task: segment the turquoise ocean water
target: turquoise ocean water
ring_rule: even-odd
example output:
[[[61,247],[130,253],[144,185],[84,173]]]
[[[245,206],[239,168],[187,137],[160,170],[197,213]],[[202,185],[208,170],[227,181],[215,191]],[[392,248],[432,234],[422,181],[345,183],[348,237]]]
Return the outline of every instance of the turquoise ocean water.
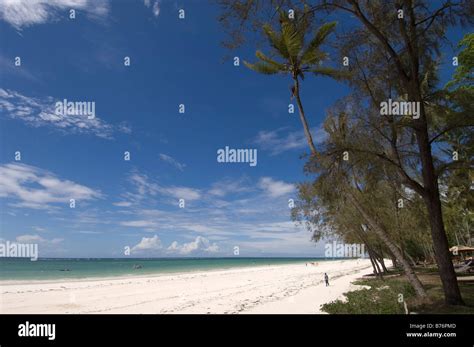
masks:
[[[100,277],[147,275],[165,273],[199,271],[225,269],[240,267],[259,266],[277,264],[283,264],[304,263],[314,261],[324,261],[329,259],[322,258],[246,258],[236,257],[234,258],[163,258],[159,259],[129,258],[125,259],[121,258],[115,259],[108,258],[96,259],[86,259],[82,258],[76,259],[39,259],[35,261],[22,258],[0,258],[0,280],[40,280],[73,279]]]

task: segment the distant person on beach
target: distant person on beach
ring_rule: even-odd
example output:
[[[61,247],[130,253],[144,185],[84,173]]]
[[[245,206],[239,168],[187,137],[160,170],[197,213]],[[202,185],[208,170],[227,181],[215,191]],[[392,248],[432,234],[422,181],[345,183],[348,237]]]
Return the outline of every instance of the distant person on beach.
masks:
[[[324,276],[324,278],[326,286],[329,286],[329,279],[327,273],[325,273]]]

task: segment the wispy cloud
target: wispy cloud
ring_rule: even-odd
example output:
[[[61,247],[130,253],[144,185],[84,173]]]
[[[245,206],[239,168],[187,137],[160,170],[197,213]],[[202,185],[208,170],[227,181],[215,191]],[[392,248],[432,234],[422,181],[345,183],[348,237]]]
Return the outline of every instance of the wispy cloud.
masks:
[[[285,249],[285,241],[289,240],[290,244],[311,250],[310,235],[302,226],[298,226],[290,220],[290,210],[288,206],[288,199],[295,191],[295,186],[290,183],[267,176],[254,181],[246,177],[234,180],[228,178],[215,182],[208,188],[187,188],[199,192],[201,197],[183,209],[163,205],[163,209],[150,209],[150,205],[159,205],[163,202],[155,200],[168,188],[152,180],[143,173],[135,172],[132,176],[136,192],[143,194],[142,199],[128,209],[126,215],[134,218],[123,219],[118,223],[123,227],[155,233],[161,237],[180,237],[189,238],[191,233],[195,235],[192,242],[174,242],[168,247],[168,251],[174,250],[178,254],[186,254],[194,249],[208,248],[222,255],[232,255],[233,245],[240,245],[255,254],[260,249],[264,249],[266,244],[272,244],[277,243],[281,249]],[[208,245],[203,239],[196,239],[200,236],[210,241]],[[217,241],[216,248],[212,244]],[[250,247],[253,241],[255,247]],[[271,246],[274,251],[278,248]],[[159,252],[166,252],[163,248]]]
[[[14,65],[14,61],[13,57],[9,58],[6,57],[2,55],[0,55],[0,70],[4,73],[5,73],[26,79],[26,80],[36,82],[40,82],[41,80],[34,76],[27,68],[23,66],[19,67]]]
[[[176,190],[135,169],[126,177],[130,185],[126,194],[122,194],[122,200],[116,200],[112,203],[120,208],[120,214],[112,213],[102,209],[95,214],[74,218],[68,222],[73,223],[76,230],[94,230],[94,224],[98,230],[111,230],[129,235],[146,232],[153,236],[138,239],[133,252],[142,255],[209,255],[232,256],[234,247],[239,246],[242,254],[253,255],[262,253],[289,254],[288,249],[298,249],[305,254],[312,254],[315,246],[310,242],[311,234],[304,227],[291,221],[288,200],[295,191],[295,186],[289,182],[272,177],[265,176],[257,179],[246,177],[234,180],[228,178],[211,183],[208,187],[184,187],[200,197],[190,203],[186,202],[186,208],[178,208],[175,196],[182,196]],[[230,189],[225,189],[226,183]]]
[[[102,18],[107,15],[109,9],[108,0],[12,0],[0,0],[0,18],[4,20],[14,27],[19,30],[25,27],[45,23],[56,20],[61,17],[66,18],[65,10],[73,9],[77,11],[82,11],[92,18]]]
[[[214,196],[221,197],[228,196],[226,195],[233,194],[247,192],[251,191],[252,189],[249,185],[249,180],[246,178],[235,179],[227,178],[214,183],[208,193]]]
[[[296,187],[293,184],[289,184],[283,181],[274,180],[270,177],[262,177],[259,181],[259,187],[267,193],[270,197],[274,198],[284,196],[294,192]]]
[[[15,163],[0,165],[0,198],[10,198],[17,201],[11,206],[38,209],[51,209],[57,204],[63,204],[63,206],[68,206],[70,199],[74,199],[78,202],[100,198],[102,196],[100,192],[90,188],[68,180],[62,180],[50,172],[28,165]]]
[[[178,169],[178,170],[183,171],[186,166],[186,164],[181,163],[177,161],[177,160],[170,156],[162,153],[160,153],[159,156],[161,160],[173,166]]]
[[[128,132],[129,128],[125,131],[122,123],[116,127],[104,121],[98,117],[91,118],[86,116],[72,115],[63,115],[55,113],[55,105],[58,100],[51,97],[37,98],[26,96],[14,91],[0,88],[0,112],[13,119],[20,120],[33,127],[51,127],[66,133],[86,134],[90,134],[107,139],[112,139],[114,131]]]
[[[153,5],[151,0],[144,0],[144,5],[149,8],[150,7],[151,7],[153,15],[156,17],[158,17],[160,13],[161,9],[161,2],[162,1],[158,0],[153,1]]]
[[[129,207],[133,204],[131,202],[125,201],[121,201],[113,203],[114,206],[121,207]]]
[[[167,186],[159,184],[154,180],[150,179],[147,175],[137,172],[133,172],[129,179],[136,191],[128,192],[123,196],[130,202],[137,203],[151,197],[162,196],[175,199],[175,200],[184,199],[187,201],[193,201],[201,198],[202,195],[199,189],[182,186]]]
[[[46,239],[36,234],[24,234],[26,235],[21,235],[16,237],[16,241],[20,243],[37,243],[45,245],[56,245],[62,242],[64,240],[61,238]]]
[[[176,198],[177,199],[184,199],[187,201],[193,201],[201,198],[201,192],[197,189],[192,188],[188,187],[176,186],[170,186],[168,187],[160,187],[160,192],[165,195]]]
[[[153,220],[132,220],[130,221],[124,221],[120,223],[122,226],[139,228],[143,228],[150,231],[154,231],[158,226],[157,222]]]
[[[268,150],[273,156],[291,150],[302,150],[307,148],[308,146],[303,130],[293,131],[288,132],[286,127],[274,130],[261,130],[254,139],[253,142],[259,146],[264,150]],[[322,127],[318,128],[312,128],[311,131],[314,143],[316,144],[324,141],[327,135]]]

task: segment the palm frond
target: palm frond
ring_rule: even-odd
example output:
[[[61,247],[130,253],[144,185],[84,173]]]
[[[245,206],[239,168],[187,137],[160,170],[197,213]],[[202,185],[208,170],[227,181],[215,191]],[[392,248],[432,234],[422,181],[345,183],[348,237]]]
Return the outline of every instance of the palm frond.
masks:
[[[295,63],[303,47],[304,43],[304,33],[302,34],[298,29],[297,25],[291,19],[285,19],[281,24],[282,38],[287,50],[290,59]]]
[[[302,56],[302,60],[308,60],[310,55],[314,54],[314,51],[318,51],[320,46],[333,31],[335,27],[337,24],[337,22],[331,22],[323,25],[318,29],[314,37],[310,42],[306,48]]]
[[[266,35],[268,38],[271,46],[283,57],[288,59],[289,58],[289,54],[284,41],[281,34],[277,33],[269,24],[265,24],[264,26],[263,24],[263,30]]]
[[[327,67],[316,67],[309,70],[310,71],[317,75],[321,75],[333,78],[339,80],[346,78],[348,74],[348,72],[342,71]]]
[[[289,20],[281,24],[281,29],[282,37],[289,55],[292,60],[295,61],[303,47],[303,43],[301,40],[301,36],[295,24],[291,23]]]
[[[312,66],[317,65],[323,61],[327,58],[328,54],[319,50],[320,49],[316,49],[314,50],[305,52],[300,59],[300,64],[303,65],[307,65]]]
[[[256,53],[256,57],[263,61],[264,62],[273,66],[277,68],[282,72],[287,70],[287,68],[285,64],[282,64],[277,62],[269,57],[267,57],[264,53],[259,50],[257,50]]]
[[[244,65],[248,67],[250,69],[260,73],[269,75],[274,74],[278,74],[276,73],[282,72],[279,68],[273,65],[266,63],[262,61],[257,62],[254,64],[244,61]]]

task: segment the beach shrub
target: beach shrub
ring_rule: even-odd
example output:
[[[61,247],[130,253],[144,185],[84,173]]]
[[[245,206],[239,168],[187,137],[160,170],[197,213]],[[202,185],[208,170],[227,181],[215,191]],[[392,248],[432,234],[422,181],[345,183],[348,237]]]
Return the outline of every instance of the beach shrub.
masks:
[[[385,281],[373,279],[371,280],[361,280],[354,283],[371,287],[345,293],[343,300],[336,300],[322,305],[322,311],[332,314],[405,314],[403,302],[400,302],[400,294],[403,294],[403,301],[413,297],[415,293],[413,289],[408,283],[394,279]]]

